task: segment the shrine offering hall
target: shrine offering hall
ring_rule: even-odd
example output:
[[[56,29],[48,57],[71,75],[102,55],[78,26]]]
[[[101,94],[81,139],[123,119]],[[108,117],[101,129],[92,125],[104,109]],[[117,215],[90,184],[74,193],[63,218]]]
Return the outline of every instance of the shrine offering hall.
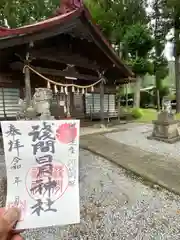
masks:
[[[115,117],[117,116],[116,98],[116,88],[121,84],[128,82],[132,79],[133,74],[129,68],[124,64],[100,31],[98,26],[94,24],[91,16],[87,8],[80,2],[77,4],[69,3],[63,0],[61,5],[54,15],[46,20],[19,28],[11,29],[0,27],[0,119],[16,119],[18,111],[20,111],[19,98],[25,100],[27,104],[30,104],[36,88],[50,88],[53,92],[53,97],[51,101],[51,109],[52,115],[59,119],[69,117],[78,118],[101,119]]]

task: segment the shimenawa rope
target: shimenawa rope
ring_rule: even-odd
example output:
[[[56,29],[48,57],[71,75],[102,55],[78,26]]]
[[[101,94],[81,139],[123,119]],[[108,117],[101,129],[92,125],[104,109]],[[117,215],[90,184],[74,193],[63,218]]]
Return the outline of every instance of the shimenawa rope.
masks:
[[[90,85],[83,86],[75,84],[64,84],[57,82],[54,81],[44,76],[38,72],[30,66],[29,65],[25,65],[23,69],[23,71],[24,73],[26,68],[27,68],[33,72],[37,75],[45,80],[49,83],[53,84],[57,86],[66,87],[71,87],[83,89],[91,88],[98,84],[102,81],[104,80],[102,79],[101,79],[94,83]]]

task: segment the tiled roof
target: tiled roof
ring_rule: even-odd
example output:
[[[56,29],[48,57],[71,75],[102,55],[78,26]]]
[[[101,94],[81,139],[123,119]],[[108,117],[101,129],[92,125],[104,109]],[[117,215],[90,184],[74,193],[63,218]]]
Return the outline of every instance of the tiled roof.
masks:
[[[111,45],[103,35],[96,24],[93,23],[93,20],[90,13],[87,8],[83,5],[81,0],[71,0],[71,4],[69,2],[70,0],[60,0],[66,4],[70,4],[70,6],[62,5],[60,7],[56,12],[56,16],[54,16],[46,20],[35,23],[30,25],[26,25],[22,27],[11,29],[0,27],[0,43],[1,45],[1,40],[3,40],[7,37],[7,41],[14,38],[23,36],[22,37],[34,34],[42,31],[45,30],[48,32],[53,27],[61,25],[66,25],[66,23],[70,21],[74,21],[74,17],[75,17],[79,18],[81,22],[85,22],[88,27],[88,30],[95,40],[94,40],[98,46],[111,60],[114,65],[119,68],[124,72],[126,76],[132,76],[133,74],[129,68],[122,62],[117,54],[116,54]],[[8,43],[7,46],[8,48]]]

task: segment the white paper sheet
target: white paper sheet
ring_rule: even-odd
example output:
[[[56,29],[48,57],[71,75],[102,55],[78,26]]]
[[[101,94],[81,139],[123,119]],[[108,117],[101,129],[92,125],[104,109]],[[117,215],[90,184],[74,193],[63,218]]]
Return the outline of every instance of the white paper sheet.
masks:
[[[79,156],[79,120],[59,120],[57,121],[9,121],[1,122],[5,152],[5,158],[7,170],[7,198],[6,207],[16,206],[20,208],[22,213],[21,220],[17,225],[17,229],[35,228],[42,227],[80,223],[79,192],[79,182],[78,184],[79,166],[78,162]]]

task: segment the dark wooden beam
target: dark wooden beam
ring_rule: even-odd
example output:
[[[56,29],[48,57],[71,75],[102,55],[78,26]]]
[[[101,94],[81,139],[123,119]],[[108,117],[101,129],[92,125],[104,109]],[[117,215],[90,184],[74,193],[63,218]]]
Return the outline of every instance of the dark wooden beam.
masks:
[[[132,83],[136,82],[136,78],[122,78],[115,81],[116,86],[117,85],[122,84]]]
[[[91,69],[96,71],[100,69],[100,67],[94,62],[78,54],[69,53],[65,52],[61,52],[53,51],[52,48],[50,53],[42,50],[41,51],[33,50],[32,49],[31,55],[33,59],[46,60],[58,63],[62,63],[75,65],[75,66],[84,68],[89,69]]]
[[[73,74],[65,72],[61,70],[57,70],[53,69],[38,67],[33,67],[33,69],[42,74],[47,75],[62,77],[67,77],[65,76],[72,77],[79,79],[93,81],[98,81],[98,77],[88,75],[80,74],[76,73],[78,74]],[[12,63],[10,66],[12,70],[18,70],[23,71],[24,64],[21,62],[14,62],[16,63]]]

